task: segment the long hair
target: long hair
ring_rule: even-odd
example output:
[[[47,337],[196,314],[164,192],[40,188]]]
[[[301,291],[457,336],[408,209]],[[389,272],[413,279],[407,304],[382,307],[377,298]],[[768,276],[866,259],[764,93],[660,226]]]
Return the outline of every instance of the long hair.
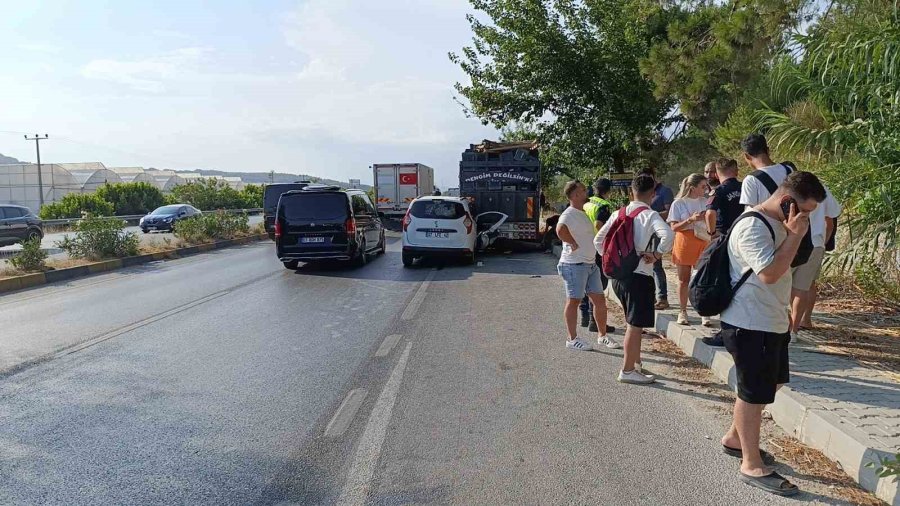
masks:
[[[676,197],[678,199],[688,198],[691,189],[696,187],[703,182],[707,180],[706,175],[695,173],[684,178],[681,184],[679,192]]]

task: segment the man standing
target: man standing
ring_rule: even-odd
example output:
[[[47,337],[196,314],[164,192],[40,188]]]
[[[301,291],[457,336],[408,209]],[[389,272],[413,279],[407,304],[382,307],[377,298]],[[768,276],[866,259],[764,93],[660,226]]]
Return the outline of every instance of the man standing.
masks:
[[[704,168],[704,174],[707,179],[708,186],[710,191],[709,195],[711,196],[715,189],[720,185],[720,181],[717,170],[718,166],[718,162],[714,161],[706,164]]]
[[[751,134],[740,143],[747,163],[770,178],[774,187],[779,186],[793,169],[784,164],[776,164],[771,160],[766,139],[762,134]],[[768,199],[772,195],[765,183],[753,174],[746,176],[742,184],[740,204],[751,207],[758,205]]]
[[[832,237],[837,219],[843,210],[826,186],[826,197],[824,201],[810,216],[810,227],[813,249],[809,259],[806,263],[793,268],[792,301],[791,342],[796,344],[798,331],[804,327],[811,327],[811,316],[815,301],[816,289],[815,285],[822,268],[825,252],[827,239]]]
[[[654,179],[655,185],[655,193],[650,203],[651,209],[657,212],[664,222],[667,220],[669,211],[674,199],[674,193],[657,178],[654,170],[650,168],[642,170],[642,174],[648,175]],[[653,274],[656,282],[657,294],[657,300],[654,309],[661,310],[669,309],[667,283],[667,278],[662,263],[662,259],[658,259],[653,266]]]
[[[598,232],[612,214],[614,207],[613,203],[606,200],[613,186],[609,179],[601,178],[596,181],[593,186],[593,194],[583,208],[585,212],[594,224],[594,233]],[[588,326],[589,332],[600,332],[600,336],[615,332],[615,328],[607,324],[607,308],[605,302],[599,312],[602,316],[602,321],[596,320],[593,315],[594,309],[587,296],[581,303],[582,317],[582,327]],[[605,291],[609,282],[602,272],[602,257],[598,253],[594,259],[600,270],[601,280]],[[600,328],[605,328],[605,331],[600,331]]]
[[[557,234],[563,243],[563,249],[558,266],[558,272],[564,280],[567,298],[564,315],[568,336],[566,347],[577,351],[590,351],[593,347],[589,342],[577,337],[577,325],[578,307],[583,297],[587,294],[594,306],[594,316],[597,321],[605,320],[605,316],[600,314],[601,307],[606,309],[600,270],[595,262],[595,252],[592,247],[594,235],[594,224],[584,211],[584,206],[587,201],[587,191],[584,185],[578,181],[569,181],[564,188],[564,192],[569,202],[569,207],[561,214],[557,227]],[[611,348],[620,346],[603,335],[598,335],[598,343]]]
[[[742,183],[737,179],[738,171],[738,165],[736,160],[722,158],[717,163],[717,175],[720,183],[707,202],[707,211],[705,218],[708,233],[712,237],[726,234],[734,222],[744,212],[744,207],[740,202]],[[724,346],[720,331],[712,336],[706,336],[701,340],[707,345],[719,347]]]
[[[653,198],[656,181],[651,175],[641,174],[636,177],[632,183],[633,200],[624,210],[608,220],[595,237],[594,242],[596,250],[602,254],[607,236],[612,226],[624,216],[633,218],[633,243],[636,251],[642,258],[632,275],[623,280],[613,279],[612,286],[625,311],[626,327],[623,365],[617,380],[624,383],[647,384],[655,382],[655,377],[643,373],[641,361],[641,336],[643,328],[655,326],[655,318],[653,294],[654,284],[652,264],[671,250],[674,240],[674,232],[658,213],[649,208]]]
[[[790,265],[809,226],[809,216],[825,198],[825,191],[815,174],[796,171],[786,178],[773,195],[752,209],[757,215],[744,217],[735,223],[728,244],[731,283],[735,284],[748,272],[747,278],[721,316],[725,346],[734,358],[737,380],[737,395],[732,426],[721,441],[727,454],[741,458],[740,477],[745,483],[779,495],[795,495],[798,488],[766,465],[759,444],[762,412],[765,406],[773,402],[778,388],[789,381],[788,347],[790,322],[787,309],[791,291]]]

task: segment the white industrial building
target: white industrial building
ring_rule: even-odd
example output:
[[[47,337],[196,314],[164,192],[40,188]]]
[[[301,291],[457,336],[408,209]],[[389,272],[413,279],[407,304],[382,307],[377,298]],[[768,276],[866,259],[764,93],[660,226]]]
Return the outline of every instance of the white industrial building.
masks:
[[[156,186],[156,181],[150,173],[142,167],[111,167],[108,169],[118,174],[122,181],[127,183],[136,182],[144,182]]]

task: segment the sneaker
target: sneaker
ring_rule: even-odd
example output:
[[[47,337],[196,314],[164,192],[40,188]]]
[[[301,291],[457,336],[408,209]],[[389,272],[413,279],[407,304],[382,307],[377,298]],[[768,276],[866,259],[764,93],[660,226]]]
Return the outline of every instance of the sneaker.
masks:
[[[701,322],[702,326],[707,327],[712,327],[713,325],[711,320],[707,317],[701,317]]]
[[[599,330],[597,323],[592,317],[589,324],[588,329],[589,332],[598,332]]]
[[[566,345],[567,348],[578,351],[590,351],[593,349],[591,344],[579,338],[575,338],[577,339],[567,340]]]
[[[722,337],[720,332],[711,336],[703,337],[702,340],[703,343],[709,346],[718,347],[724,347],[724,341]]]
[[[670,306],[667,300],[668,299],[660,299],[655,305],[655,309],[658,310],[666,310],[670,308]]]
[[[623,347],[619,343],[613,340],[607,336],[600,336],[597,341],[599,346],[604,346],[611,349],[620,349]]]
[[[680,312],[677,319],[676,323],[679,325],[689,325],[686,312]]]
[[[799,344],[799,333],[797,332],[791,332],[790,337],[789,345],[794,346]]]
[[[628,372],[620,371],[617,380],[622,383],[637,384],[644,385],[654,383],[655,379],[633,370]]]
[[[636,362],[634,368],[635,371],[647,377],[655,380],[655,375],[646,373],[643,371],[641,362]]]

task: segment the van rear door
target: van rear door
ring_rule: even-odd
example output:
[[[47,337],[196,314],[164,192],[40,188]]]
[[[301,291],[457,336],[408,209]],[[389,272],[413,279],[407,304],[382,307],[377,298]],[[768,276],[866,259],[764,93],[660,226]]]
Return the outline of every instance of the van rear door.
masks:
[[[334,252],[346,252],[349,242],[346,228],[350,213],[347,195],[341,192],[303,192],[286,194],[281,197],[278,208],[278,218],[282,225],[282,235],[279,245],[284,248],[284,253],[306,251],[323,253]]]

